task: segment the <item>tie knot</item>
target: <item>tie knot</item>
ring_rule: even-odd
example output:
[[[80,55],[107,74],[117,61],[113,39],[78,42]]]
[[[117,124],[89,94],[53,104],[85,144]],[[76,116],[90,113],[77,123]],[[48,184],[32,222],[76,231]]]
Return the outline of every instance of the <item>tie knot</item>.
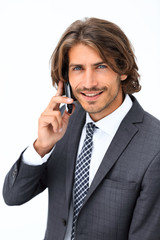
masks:
[[[90,123],[87,123],[86,132],[87,137],[92,137],[94,132],[95,126],[96,125],[92,122],[88,122]]]

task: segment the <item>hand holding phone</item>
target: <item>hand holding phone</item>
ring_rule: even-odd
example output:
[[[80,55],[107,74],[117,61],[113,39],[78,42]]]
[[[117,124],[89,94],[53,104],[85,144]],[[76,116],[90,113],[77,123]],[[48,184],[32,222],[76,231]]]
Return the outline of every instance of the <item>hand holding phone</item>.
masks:
[[[64,85],[65,85],[65,93],[66,97],[72,98],[71,93],[71,88],[68,80]],[[67,109],[68,113],[70,113],[71,114],[73,109],[73,105],[71,104],[67,104]]]
[[[68,124],[70,116],[71,115],[66,112],[66,110],[62,115],[59,108],[60,104],[68,104],[69,106],[69,113],[73,112],[71,103],[73,102],[73,98],[68,98],[63,96],[64,90],[64,85],[62,81],[60,81],[58,85],[58,88],[56,94],[52,98],[49,103],[47,107],[44,111],[40,116],[38,123],[38,137],[34,144],[34,147],[38,154],[42,157],[50,151],[53,147],[64,135],[67,129]],[[69,97],[71,96],[68,88],[67,93]]]

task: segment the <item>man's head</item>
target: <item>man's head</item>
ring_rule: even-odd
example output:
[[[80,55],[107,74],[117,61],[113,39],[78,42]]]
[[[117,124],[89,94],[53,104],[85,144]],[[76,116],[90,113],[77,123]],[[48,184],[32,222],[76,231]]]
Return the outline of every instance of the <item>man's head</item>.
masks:
[[[68,79],[69,57],[69,51],[76,45],[80,43],[84,45],[92,48],[97,51],[102,60],[116,73],[120,76],[121,75],[125,75],[127,76],[125,80],[121,81],[121,84],[123,92],[131,94],[140,90],[138,69],[137,65],[135,61],[135,57],[133,52],[132,47],[128,39],[121,29],[116,25],[108,21],[95,18],[87,18],[84,20],[80,20],[76,21],[70,25],[68,29],[65,31],[52,55],[51,62],[51,73],[53,85],[57,84],[60,80],[65,81]]]

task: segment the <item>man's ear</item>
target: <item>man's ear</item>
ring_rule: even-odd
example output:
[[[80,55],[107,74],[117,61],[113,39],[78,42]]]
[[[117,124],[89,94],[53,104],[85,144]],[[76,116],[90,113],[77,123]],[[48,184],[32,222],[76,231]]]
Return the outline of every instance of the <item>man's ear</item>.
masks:
[[[126,79],[128,76],[124,74],[125,75],[121,75],[120,77],[121,81],[127,80]]]

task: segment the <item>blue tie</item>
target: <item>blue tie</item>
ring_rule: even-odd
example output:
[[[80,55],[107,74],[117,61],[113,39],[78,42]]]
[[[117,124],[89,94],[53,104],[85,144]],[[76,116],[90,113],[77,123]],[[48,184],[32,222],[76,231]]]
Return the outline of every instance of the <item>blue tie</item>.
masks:
[[[86,196],[87,192],[89,188],[89,173],[91,156],[92,152],[93,142],[92,140],[95,127],[94,123],[91,122],[87,124],[86,131],[86,137],[84,141],[82,149],[77,159],[75,171],[74,184],[74,192],[73,219],[72,227],[71,240],[74,240],[75,238],[75,231],[77,218],[84,201],[84,199]]]

